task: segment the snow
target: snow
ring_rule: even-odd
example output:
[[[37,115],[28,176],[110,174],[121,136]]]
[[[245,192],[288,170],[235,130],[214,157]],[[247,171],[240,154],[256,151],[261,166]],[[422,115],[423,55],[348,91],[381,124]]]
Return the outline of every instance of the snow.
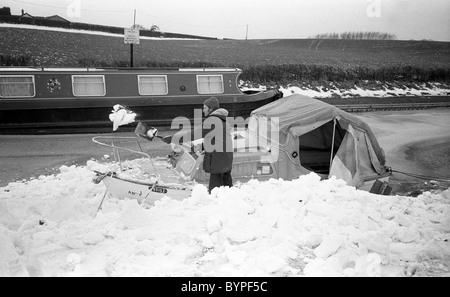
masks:
[[[446,84],[435,82],[431,82],[426,84],[420,84],[416,83],[409,87],[402,85],[402,88],[390,86],[385,84],[380,86],[376,89],[366,89],[356,85],[349,89],[342,89],[335,86],[332,88],[321,86],[316,88],[303,86],[302,87],[289,85],[287,86],[280,86],[279,89],[285,97],[294,94],[298,94],[316,98],[331,98],[335,97],[342,98],[371,97],[395,97],[434,96],[448,96],[450,93],[450,87]],[[265,91],[268,87],[263,85],[257,86],[247,86],[244,81],[240,81],[241,89],[243,91],[253,90],[254,91]]]
[[[379,97],[412,96],[447,96],[450,92],[449,86],[438,83],[429,83],[428,86],[425,84],[415,84],[414,87],[407,87],[403,86],[403,88],[391,87],[384,86],[376,90],[366,89],[356,86],[352,88],[343,90],[336,88],[325,90],[323,86],[316,89],[312,89],[304,87],[301,88],[296,86],[280,87],[280,91],[286,96],[294,94],[299,94],[316,98],[331,98],[337,96],[341,98],[368,97]]]
[[[0,28],[14,28],[27,29],[36,30],[51,31],[58,32],[73,33],[84,34],[104,36],[113,37],[117,37],[124,38],[124,34],[118,34],[99,31],[84,30],[72,29],[61,28],[55,27],[37,26],[33,25],[20,24],[0,23]],[[160,39],[169,40],[196,40],[198,39],[175,38],[158,37],[140,36],[139,39],[142,40],[162,40]]]
[[[204,184],[195,185],[190,196],[181,200],[166,196],[152,205],[141,205],[138,201],[105,195],[106,186],[94,183],[95,169],[106,165],[90,159],[84,166],[61,166],[57,174],[12,183],[0,188],[0,276],[228,276],[290,276],[294,277],[311,276],[450,276],[450,188],[444,191],[426,192],[417,197],[381,196],[358,190],[337,179],[322,180],[314,172],[292,181],[272,180],[263,182],[254,180],[228,188],[216,188],[209,195]],[[331,93],[291,87],[282,90],[285,95],[297,93],[315,97],[331,96]],[[370,92],[355,87],[354,92],[363,96],[386,96],[382,91]],[[442,91],[437,87],[426,91],[438,95]],[[398,89],[398,96],[414,91]]]
[[[128,170],[118,174],[129,179],[137,179],[142,171],[156,170],[164,173],[175,184],[188,183],[193,192],[185,198],[166,196],[152,204],[108,195],[104,183],[94,183],[95,171],[119,170],[119,165],[106,155],[100,160],[88,160],[85,165],[61,166],[58,173],[10,183],[0,189],[0,276],[158,276],[251,277],[366,276],[450,276],[450,188],[444,191],[425,192],[417,197],[375,195],[346,185],[344,181],[333,178],[323,181],[314,173],[289,181],[271,179],[264,182],[256,180],[237,184],[232,188],[216,188],[209,195],[205,185],[187,181],[183,174],[170,176],[174,172],[167,169],[168,164],[163,157],[154,157],[152,165],[138,160],[123,161],[123,167]],[[399,136],[391,133],[378,133],[389,157]],[[432,129],[423,122],[416,134],[445,138],[447,134]],[[381,125],[393,125],[387,114],[380,124],[366,115],[365,119],[383,131]],[[155,178],[150,173],[145,178]]]
[[[450,252],[449,238],[450,224],[450,189],[442,192],[426,192],[417,198],[397,196],[379,196],[347,186],[341,179],[322,180],[314,173],[292,181],[274,180],[263,182],[252,180],[232,188],[217,188],[209,195],[205,186],[201,184],[195,185],[191,196],[181,201],[167,197],[145,207],[136,201],[106,195],[101,210],[97,211],[106,189],[103,183],[96,184],[91,181],[96,176],[93,170],[108,165],[91,160],[84,166],[62,166],[58,174],[43,176],[33,180],[11,183],[0,189],[0,276],[255,276],[411,276],[449,276]]]

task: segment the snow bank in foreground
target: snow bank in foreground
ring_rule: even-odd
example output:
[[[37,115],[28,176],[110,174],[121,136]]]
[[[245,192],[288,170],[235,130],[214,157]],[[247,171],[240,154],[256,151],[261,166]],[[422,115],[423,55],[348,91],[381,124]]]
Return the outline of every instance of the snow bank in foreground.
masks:
[[[265,182],[253,180],[238,187],[215,189],[210,196],[203,185],[196,186],[191,197],[180,202],[165,197],[148,210],[133,200],[120,200],[115,197],[107,197],[100,212],[96,213],[106,187],[90,182],[95,174],[89,169],[98,165],[91,161],[86,166],[61,166],[59,174],[40,178],[26,182],[12,183],[0,189],[0,275],[5,276],[250,276],[390,276],[429,275],[449,276],[450,252],[449,236],[450,228],[450,189],[440,193],[427,192],[417,198],[394,196],[379,196],[347,186],[342,181],[333,179],[322,181],[314,173],[292,181],[272,180]]]

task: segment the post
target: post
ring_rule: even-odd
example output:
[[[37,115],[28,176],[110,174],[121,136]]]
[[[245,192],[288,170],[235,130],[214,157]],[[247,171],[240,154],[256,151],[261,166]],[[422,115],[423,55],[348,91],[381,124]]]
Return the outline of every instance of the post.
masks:
[[[130,67],[133,68],[134,66],[134,47],[132,42],[130,45]],[[135,29],[136,19],[136,8],[134,11],[134,18],[133,25],[133,29]]]
[[[333,128],[332,145],[331,150],[330,161],[329,170],[330,170],[332,165],[333,159],[334,148],[335,136],[337,120],[337,118],[334,118],[333,121]]]
[[[133,54],[133,43],[131,43],[130,46],[130,66],[131,68],[135,67],[133,65],[133,59],[134,61]]]
[[[130,68],[134,67],[134,43],[139,44],[139,29],[136,29],[136,22],[135,24],[136,18],[136,10],[133,12],[135,13],[134,18],[134,23],[129,30],[128,28],[124,28],[124,43],[126,44],[130,44]]]

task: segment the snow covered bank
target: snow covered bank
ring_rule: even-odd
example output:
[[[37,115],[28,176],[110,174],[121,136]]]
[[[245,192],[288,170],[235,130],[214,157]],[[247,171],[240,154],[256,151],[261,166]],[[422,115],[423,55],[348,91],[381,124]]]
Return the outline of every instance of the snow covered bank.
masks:
[[[435,193],[427,192],[416,198],[396,196],[378,196],[346,186],[342,181],[333,179],[321,182],[317,175],[311,174],[292,181],[273,180],[261,182],[254,180],[236,187],[215,189],[210,196],[203,185],[196,186],[191,197],[180,202],[166,197],[150,208],[141,207],[135,200],[120,200],[114,197],[107,197],[100,212],[96,213],[106,187],[90,182],[95,175],[92,169],[100,165],[90,160],[85,166],[61,166],[59,174],[24,182],[12,183],[0,189],[0,275],[7,276],[328,276],[450,276],[450,234],[450,189]]]
[[[338,97],[342,98],[365,97],[389,97],[412,96],[450,96],[450,86],[439,83],[429,83],[427,84],[416,84],[412,87],[405,86],[399,87],[393,87],[383,86],[378,89],[372,88],[368,89],[361,87],[355,85],[353,88],[347,89],[341,89],[336,87],[332,88],[323,87],[323,86],[313,88],[299,87],[280,88],[284,95],[285,96],[293,94],[300,94],[316,98],[327,98]]]
[[[450,96],[450,85],[442,83],[428,83],[403,85],[399,84],[385,84],[378,82],[376,87],[370,86],[360,86],[354,85],[350,88],[331,83],[327,86],[322,85],[316,86],[305,84],[301,86],[295,85],[284,86],[278,87],[285,97],[294,94],[299,94],[315,98],[344,98],[367,97],[377,97],[430,96]],[[251,90],[266,90],[268,86],[259,86],[255,87],[248,83],[241,81],[240,83],[242,91]]]

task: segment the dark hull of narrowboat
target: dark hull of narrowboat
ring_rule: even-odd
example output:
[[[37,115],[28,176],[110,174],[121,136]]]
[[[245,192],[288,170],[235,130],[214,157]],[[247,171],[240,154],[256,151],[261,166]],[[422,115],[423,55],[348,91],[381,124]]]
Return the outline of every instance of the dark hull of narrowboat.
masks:
[[[42,100],[38,102],[34,100],[22,100],[10,106],[3,104],[0,108],[0,134],[5,135],[10,134],[47,134],[70,133],[105,133],[112,132],[112,123],[109,118],[113,106],[117,104],[123,105],[137,114],[136,122],[120,127],[116,132],[123,132],[134,131],[137,122],[144,122],[156,127],[170,127],[174,119],[178,117],[188,118],[193,124],[194,118],[194,110],[197,109],[197,115],[201,113],[203,101],[211,96],[199,96],[194,98],[175,97],[171,98],[141,98],[137,99],[129,98],[125,100],[113,98],[92,99],[88,98],[78,99]],[[262,92],[232,96],[216,96],[219,100],[222,108],[229,110],[229,116],[234,118],[241,117],[246,120],[254,109],[278,99],[283,95],[277,90],[269,90]]]

